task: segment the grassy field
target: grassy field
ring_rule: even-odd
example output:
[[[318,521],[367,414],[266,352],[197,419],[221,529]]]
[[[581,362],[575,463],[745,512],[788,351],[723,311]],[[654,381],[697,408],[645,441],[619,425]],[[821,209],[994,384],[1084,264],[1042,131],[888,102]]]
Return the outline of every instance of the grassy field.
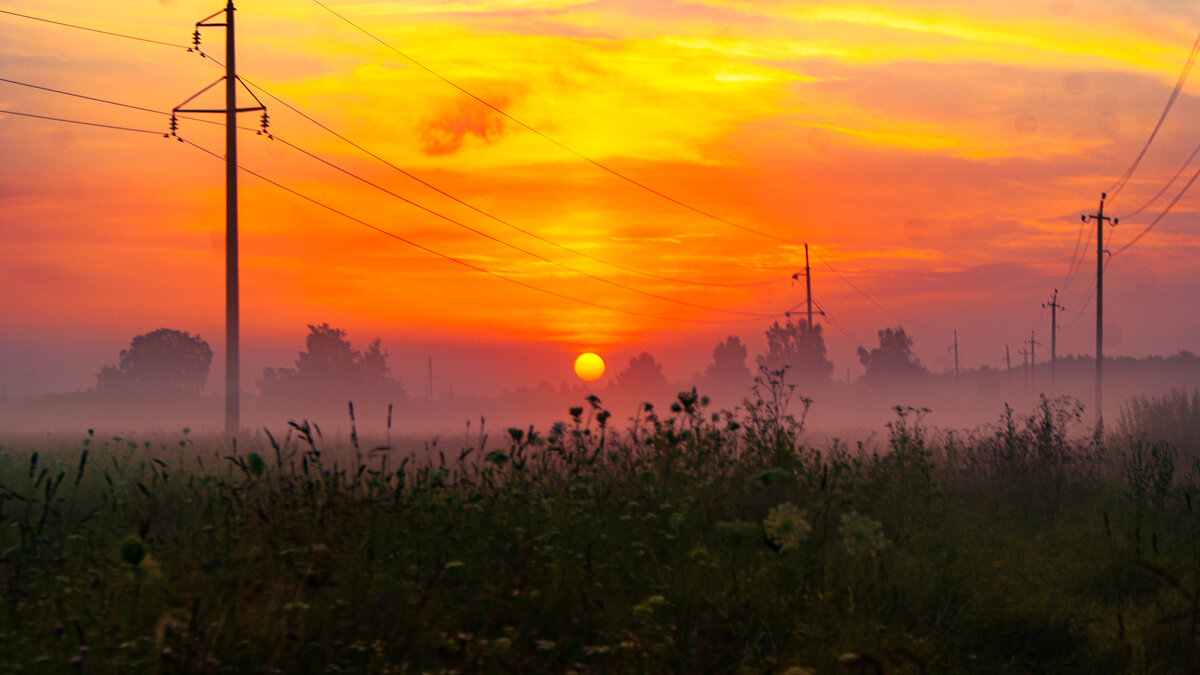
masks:
[[[1111,435],[1089,433],[1072,401],[1046,401],[1029,413],[1001,412],[995,425],[966,434],[924,429],[919,410],[898,409],[880,447],[804,444],[803,401],[777,379],[767,379],[738,413],[712,412],[693,393],[618,426],[596,399],[569,411],[568,421],[545,431],[511,429],[497,439],[405,454],[350,440],[329,445],[305,424],[295,424],[284,439],[236,450],[181,436],[168,442],[90,437],[59,446],[15,444],[0,448],[0,672],[456,672],[1037,673],[1174,673],[1200,670],[1200,469],[1173,446],[1128,431],[1179,400],[1146,400]]]

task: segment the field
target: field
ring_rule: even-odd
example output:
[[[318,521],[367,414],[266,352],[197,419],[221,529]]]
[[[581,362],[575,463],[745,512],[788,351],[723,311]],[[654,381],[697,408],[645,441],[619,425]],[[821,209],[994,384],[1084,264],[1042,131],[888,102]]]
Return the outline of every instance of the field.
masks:
[[[1194,430],[1198,402],[1185,394],[1141,401],[1104,434],[1085,428],[1075,402],[1045,399],[1032,412],[999,411],[996,424],[968,433],[925,429],[920,410],[900,408],[877,447],[833,441],[816,448],[805,444],[804,402],[778,379],[767,378],[738,413],[713,412],[694,393],[619,425],[593,398],[548,431],[508,429],[499,441],[480,434],[460,447],[401,452],[351,438],[331,441],[303,422],[257,447],[229,448],[184,434],[166,441],[87,437],[72,443],[16,442],[0,448],[0,672],[415,672],[1078,673],[1176,673],[1200,670],[1200,471],[1192,453],[1154,437],[1139,426],[1169,418]]]

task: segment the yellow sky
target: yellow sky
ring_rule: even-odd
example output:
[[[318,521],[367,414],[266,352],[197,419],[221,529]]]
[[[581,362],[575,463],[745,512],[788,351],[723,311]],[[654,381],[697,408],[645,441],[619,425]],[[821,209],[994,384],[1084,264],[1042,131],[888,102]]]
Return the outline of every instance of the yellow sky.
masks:
[[[829,313],[828,340],[839,374],[880,328],[904,323],[928,366],[939,368],[954,328],[972,344],[970,364],[998,363],[1004,348],[1050,326],[1040,306],[1058,286],[1068,310],[1084,311],[1095,261],[1094,242],[1083,272],[1064,286],[1081,223],[1137,154],[1159,115],[1200,28],[1200,13],[1190,3],[1048,1],[1027,3],[541,0],[325,3],[395,49],[384,46],[309,0],[246,2],[238,3],[238,63],[241,76],[385,159],[393,168],[365,155],[265,95],[277,141],[246,131],[239,136],[242,165],[364,222],[541,292],[441,259],[243,174],[241,180],[243,327],[247,341],[298,343],[307,323],[328,321],[361,336],[384,335],[398,352],[407,341],[471,340],[544,344],[549,354],[659,350],[681,380],[690,374],[671,351],[704,357],[719,338],[739,333],[755,348],[771,319],[801,302],[802,241],[813,246],[815,295]],[[191,146],[157,136],[0,114],[0,288],[4,361],[17,361],[23,345],[45,340],[104,340],[118,348],[135,334],[164,325],[202,333],[215,343],[223,331],[223,170],[220,162]],[[166,111],[222,75],[219,65],[194,53],[0,13],[0,78]],[[1200,319],[1177,308],[1200,292],[1195,200],[1187,195],[1151,234],[1112,261],[1106,296],[1123,341],[1113,353],[1171,353],[1200,346]],[[190,44],[192,25],[222,5],[190,0],[104,3],[44,0],[4,5],[7,11],[170,43]],[[1196,144],[1197,82],[1188,84],[1131,184],[1111,201],[1111,213],[1131,212],[1161,189]],[[167,118],[0,81],[0,109],[164,132]],[[222,155],[220,127],[183,119],[180,136]],[[1089,319],[1066,316],[1062,351],[1090,352]],[[749,232],[681,207],[588,162],[581,155],[708,214],[770,236]],[[1110,248],[1119,248],[1160,211],[1162,203],[1116,228]],[[395,50],[555,140],[556,144],[485,107]],[[410,172],[497,218],[488,218],[416,183],[395,168]],[[223,31],[207,27],[201,49],[223,60]],[[408,198],[502,243],[405,204]],[[282,141],[321,156],[363,180],[315,161]],[[217,89],[196,103],[221,105]]]

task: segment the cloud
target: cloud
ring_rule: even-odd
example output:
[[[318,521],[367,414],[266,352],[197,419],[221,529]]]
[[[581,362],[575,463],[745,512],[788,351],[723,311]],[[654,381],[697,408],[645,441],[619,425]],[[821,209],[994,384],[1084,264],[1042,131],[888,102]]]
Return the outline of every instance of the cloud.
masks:
[[[446,155],[458,152],[462,147],[466,138],[472,136],[487,144],[493,143],[505,130],[505,120],[500,114],[473,101],[465,101],[457,103],[420,125],[419,132],[423,151],[426,155],[435,156]],[[508,100],[501,100],[494,103],[501,109],[508,105]]]

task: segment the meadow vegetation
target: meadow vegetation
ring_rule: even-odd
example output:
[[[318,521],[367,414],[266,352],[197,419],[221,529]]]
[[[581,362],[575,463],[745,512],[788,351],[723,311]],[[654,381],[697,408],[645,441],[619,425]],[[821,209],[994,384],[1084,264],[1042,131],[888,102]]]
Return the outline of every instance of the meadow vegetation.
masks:
[[[404,453],[359,441],[329,445],[314,426],[299,421],[257,447],[232,448],[183,436],[170,442],[88,437],[74,444],[11,444],[0,450],[0,671],[9,672],[406,672],[1087,673],[1174,673],[1200,670],[1200,462],[1150,432],[1164,414],[1200,419],[1187,393],[1133,404],[1111,434],[1085,429],[1075,401],[1043,399],[1032,412],[1003,411],[993,425],[964,433],[928,429],[918,409],[900,408],[878,444],[805,444],[807,405],[777,373],[764,371],[740,410],[713,412],[695,390],[680,394],[668,411],[651,408],[618,425],[599,399],[591,398],[550,429],[508,429],[499,442],[481,432],[463,446]]]

